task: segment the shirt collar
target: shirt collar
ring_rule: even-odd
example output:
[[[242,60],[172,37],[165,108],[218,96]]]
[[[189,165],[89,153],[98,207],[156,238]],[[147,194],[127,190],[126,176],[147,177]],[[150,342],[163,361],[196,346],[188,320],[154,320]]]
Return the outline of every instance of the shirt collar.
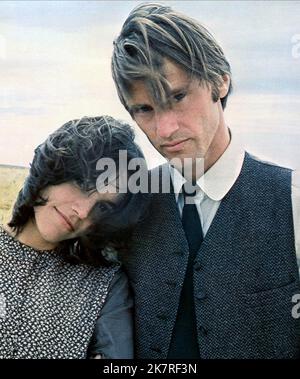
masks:
[[[197,184],[203,192],[206,195],[214,201],[218,201],[222,200],[232,187],[240,174],[244,159],[245,151],[239,139],[231,133],[231,139],[229,145],[223,154],[208,171],[197,180]],[[176,169],[169,165],[176,198],[177,202],[181,190],[182,186],[186,181],[180,173]]]

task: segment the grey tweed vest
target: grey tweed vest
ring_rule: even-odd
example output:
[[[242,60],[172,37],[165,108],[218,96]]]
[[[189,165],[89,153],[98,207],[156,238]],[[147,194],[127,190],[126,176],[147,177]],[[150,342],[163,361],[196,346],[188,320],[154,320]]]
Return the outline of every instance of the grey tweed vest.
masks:
[[[300,339],[300,320],[292,317],[292,296],[300,291],[300,287],[294,242],[291,196],[291,170],[261,162],[246,153],[244,163],[239,177],[232,188],[222,201],[217,213],[199,250],[194,265],[194,299],[196,312],[199,350],[201,358],[292,358],[299,357]],[[136,307],[136,358],[165,359],[167,355],[173,330],[188,258],[188,248],[174,194],[153,194],[148,217],[141,222],[134,235],[132,252],[126,258],[124,263],[130,278],[135,297]]]

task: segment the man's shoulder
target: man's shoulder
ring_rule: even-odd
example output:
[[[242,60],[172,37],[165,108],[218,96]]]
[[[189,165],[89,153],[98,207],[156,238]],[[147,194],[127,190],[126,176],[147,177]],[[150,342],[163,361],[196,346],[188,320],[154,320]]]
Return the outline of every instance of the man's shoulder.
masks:
[[[279,172],[290,172],[294,170],[290,167],[285,166],[268,159],[262,156],[258,156],[249,152],[246,151],[245,155],[246,159],[250,160],[255,164],[259,166],[263,167],[266,169],[272,169]]]
[[[271,190],[275,195],[275,192],[279,194],[290,193],[292,181],[292,169],[279,164],[267,159],[246,152],[245,156],[244,167],[242,170],[241,174],[246,180],[248,184],[252,186],[256,186],[258,191]]]

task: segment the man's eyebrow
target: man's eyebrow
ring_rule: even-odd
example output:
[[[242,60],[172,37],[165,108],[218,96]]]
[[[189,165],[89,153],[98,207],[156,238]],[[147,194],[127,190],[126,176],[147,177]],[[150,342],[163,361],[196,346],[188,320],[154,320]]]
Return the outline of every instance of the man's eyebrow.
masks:
[[[181,92],[187,92],[190,86],[191,82],[189,80],[188,82],[184,84],[177,87],[175,87],[171,89],[166,93],[166,97],[169,98]],[[145,107],[153,108],[152,107],[152,105],[147,103],[135,103],[137,104],[128,105],[128,109],[130,113],[136,112]]]
[[[175,95],[181,92],[185,92],[189,89],[190,85],[190,82],[187,83],[177,87],[175,87],[171,89],[170,90],[167,95],[170,96]]]

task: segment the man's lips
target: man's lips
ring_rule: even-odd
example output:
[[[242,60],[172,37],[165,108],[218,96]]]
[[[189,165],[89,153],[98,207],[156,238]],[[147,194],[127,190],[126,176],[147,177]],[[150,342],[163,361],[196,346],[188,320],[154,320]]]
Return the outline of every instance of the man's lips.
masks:
[[[61,218],[66,226],[67,226],[68,229],[72,231],[75,231],[75,229],[72,224],[70,220],[61,212],[55,207],[54,207],[57,212],[61,217]]]
[[[182,150],[184,146],[186,141],[188,141],[188,139],[182,139],[180,140],[176,140],[169,143],[165,143],[160,146],[165,150],[169,152],[174,152]]]

